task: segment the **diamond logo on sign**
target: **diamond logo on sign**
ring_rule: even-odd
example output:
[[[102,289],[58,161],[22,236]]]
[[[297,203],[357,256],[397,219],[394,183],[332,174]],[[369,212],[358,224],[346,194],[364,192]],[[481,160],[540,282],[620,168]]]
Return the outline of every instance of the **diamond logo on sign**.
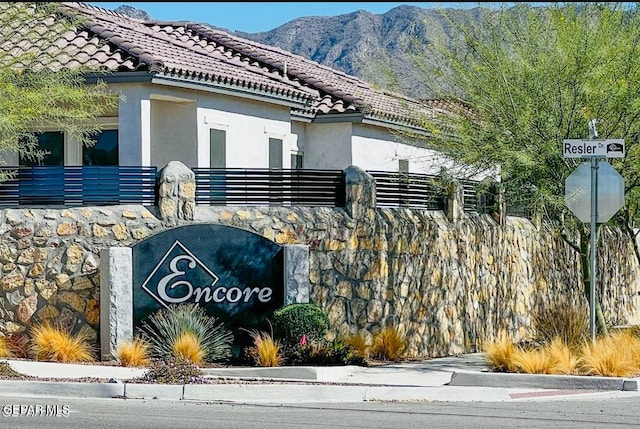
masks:
[[[199,302],[203,297],[205,288],[212,288],[219,280],[218,276],[214,273],[180,242],[176,240],[142,285],[142,288],[167,309],[169,304],[175,304],[194,301]]]

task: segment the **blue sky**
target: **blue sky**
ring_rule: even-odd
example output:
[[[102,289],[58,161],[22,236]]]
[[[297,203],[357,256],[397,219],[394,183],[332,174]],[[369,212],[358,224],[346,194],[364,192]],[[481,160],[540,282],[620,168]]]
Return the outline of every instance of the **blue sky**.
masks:
[[[350,13],[359,10],[366,10],[376,14],[382,14],[397,6],[403,5],[412,5],[424,8],[466,8],[478,6],[478,2],[406,2],[402,3],[382,2],[237,2],[106,2],[85,2],[100,7],[112,10],[121,5],[127,5],[144,10],[155,19],[162,20],[186,20],[205,23],[232,31],[241,31],[253,33],[271,30],[296,18],[308,16],[333,16]]]

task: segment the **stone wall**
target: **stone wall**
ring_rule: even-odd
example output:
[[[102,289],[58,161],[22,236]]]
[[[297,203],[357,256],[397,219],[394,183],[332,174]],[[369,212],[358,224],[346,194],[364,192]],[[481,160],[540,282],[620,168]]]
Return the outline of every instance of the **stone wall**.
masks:
[[[566,299],[587,306],[580,275],[580,261],[574,251],[545,227],[537,228],[525,218],[507,217],[497,222],[489,215],[458,213],[453,221],[441,211],[371,208],[371,199],[376,193],[352,182],[346,208],[274,207],[191,207],[193,220],[181,215],[167,223],[156,207],[120,206],[68,209],[0,209],[0,329],[3,333],[22,332],[37,321],[56,320],[74,331],[85,329],[98,341],[99,323],[100,250],[109,247],[130,246],[146,237],[174,226],[200,222],[218,223],[248,229],[281,244],[303,244],[310,247],[310,300],[318,304],[330,315],[332,336],[358,332],[370,337],[386,324],[399,323],[410,340],[409,353],[411,357],[447,356],[476,350],[480,341],[493,338],[501,330],[511,333],[517,340],[531,335],[531,311],[547,303]],[[599,284],[603,291],[603,309],[610,324],[635,323],[640,319],[639,269],[629,240],[618,231],[604,226],[599,251]]]

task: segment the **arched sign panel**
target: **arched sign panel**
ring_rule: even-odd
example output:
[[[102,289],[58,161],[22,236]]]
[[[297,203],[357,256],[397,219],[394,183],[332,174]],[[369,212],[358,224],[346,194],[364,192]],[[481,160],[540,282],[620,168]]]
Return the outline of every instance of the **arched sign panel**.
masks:
[[[276,309],[283,306],[284,294],[282,247],[260,235],[239,228],[216,224],[198,224],[178,227],[150,237],[132,247],[133,277],[133,304],[134,330],[152,313],[173,304],[197,303],[208,313],[227,323],[230,328],[237,326],[254,327]]]

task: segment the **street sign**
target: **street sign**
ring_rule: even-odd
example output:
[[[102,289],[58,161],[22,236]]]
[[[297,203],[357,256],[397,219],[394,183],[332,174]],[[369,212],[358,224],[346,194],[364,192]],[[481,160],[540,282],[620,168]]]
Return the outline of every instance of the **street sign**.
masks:
[[[565,139],[563,142],[563,152],[565,158],[588,158],[595,157],[618,158],[624,158],[625,154],[625,148],[624,139]]]
[[[618,210],[624,206],[624,178],[607,162],[598,162],[597,167],[597,196],[596,223],[606,223]],[[591,216],[591,174],[592,162],[584,162],[569,175],[565,182],[565,201],[569,209],[584,223],[590,222]]]

